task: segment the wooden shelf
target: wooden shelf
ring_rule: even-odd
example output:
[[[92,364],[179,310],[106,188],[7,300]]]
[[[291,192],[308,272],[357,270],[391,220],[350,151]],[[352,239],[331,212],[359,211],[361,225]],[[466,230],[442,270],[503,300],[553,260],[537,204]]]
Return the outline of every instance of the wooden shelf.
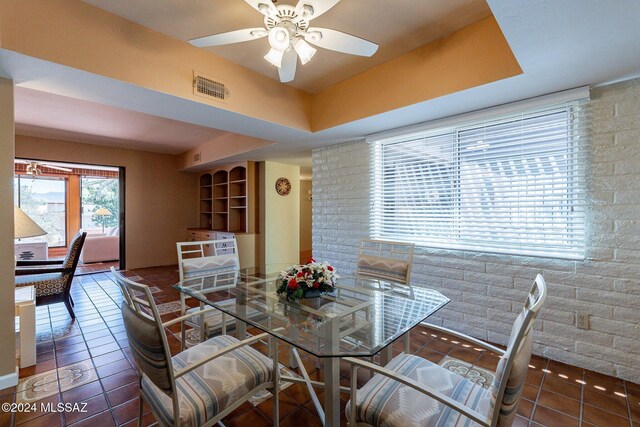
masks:
[[[253,162],[242,162],[227,166],[223,166],[202,174],[199,181],[199,191],[200,203],[199,210],[201,227],[210,230],[236,232],[245,233],[255,231],[255,213],[251,210],[255,202],[255,166]]]

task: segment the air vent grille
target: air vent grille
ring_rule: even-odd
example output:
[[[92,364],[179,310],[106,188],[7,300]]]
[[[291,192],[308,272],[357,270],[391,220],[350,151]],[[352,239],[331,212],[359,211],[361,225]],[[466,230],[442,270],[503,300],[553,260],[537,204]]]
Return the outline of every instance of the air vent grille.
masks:
[[[194,71],[194,77],[193,86],[194,94],[219,101],[225,101],[230,97],[230,92],[224,83],[202,75],[202,74]]]
[[[193,162],[196,163],[200,162],[201,158],[201,153],[199,152],[193,155]]]

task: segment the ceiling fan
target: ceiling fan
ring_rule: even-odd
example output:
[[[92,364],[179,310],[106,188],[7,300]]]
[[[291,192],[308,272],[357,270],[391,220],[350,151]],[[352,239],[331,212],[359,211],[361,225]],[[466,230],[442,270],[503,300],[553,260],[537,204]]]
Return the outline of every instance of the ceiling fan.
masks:
[[[36,176],[42,175],[42,167],[67,172],[72,172],[72,169],[51,164],[43,162],[39,162],[33,161],[28,160],[14,159],[15,164],[26,164],[26,174]]]
[[[310,26],[310,21],[324,14],[340,0],[299,0],[296,6],[284,4],[274,4],[275,0],[244,0],[251,6],[259,12],[264,15],[264,27],[242,29],[229,32],[202,37],[189,40],[191,44],[197,47],[217,46],[253,40],[268,36],[268,40],[271,48],[264,58],[273,65],[278,67],[280,80],[284,83],[292,81],[295,75],[298,56],[304,66],[314,55],[317,50],[309,44],[326,49],[354,55],[370,57],[378,50],[378,44],[335,30]]]

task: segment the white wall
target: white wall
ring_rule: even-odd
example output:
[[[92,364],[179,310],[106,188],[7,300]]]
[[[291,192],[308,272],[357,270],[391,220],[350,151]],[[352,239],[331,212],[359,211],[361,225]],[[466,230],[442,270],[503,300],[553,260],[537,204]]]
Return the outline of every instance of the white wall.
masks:
[[[0,208],[0,342],[2,342],[2,351],[0,351],[0,389],[15,385],[18,379],[15,370],[15,347],[14,310],[13,306],[15,299],[14,288],[15,280],[14,273],[15,261],[13,249],[14,241],[13,175],[14,145],[14,88],[12,80],[0,78],[0,193],[1,197]]]
[[[504,344],[514,319],[536,274],[543,273],[549,288],[549,298],[535,327],[535,352],[550,358],[635,382],[640,379],[640,218],[640,79],[594,89],[587,107],[590,119],[589,138],[582,141],[586,160],[586,187],[587,256],[584,261],[574,261],[417,248],[411,279],[417,285],[435,288],[451,298],[452,302],[429,320],[492,342]],[[369,145],[360,141],[314,150],[313,155],[313,252],[318,260],[331,260],[340,272],[354,271],[358,239],[369,235]],[[590,313],[591,330],[578,330],[575,326],[575,314],[578,309]]]
[[[261,190],[264,201],[264,226],[260,228],[264,236],[264,260],[267,265],[282,264],[291,264],[298,263],[299,255],[300,188],[299,183],[300,170],[299,166],[266,161],[264,165],[264,179]],[[275,183],[281,177],[288,178],[292,185],[291,192],[286,196],[279,195],[275,189]]]
[[[300,211],[300,251],[311,251],[312,247],[312,201],[310,198],[309,191],[312,190],[312,180],[299,180],[300,190],[300,195],[299,199],[300,203],[299,207]]]

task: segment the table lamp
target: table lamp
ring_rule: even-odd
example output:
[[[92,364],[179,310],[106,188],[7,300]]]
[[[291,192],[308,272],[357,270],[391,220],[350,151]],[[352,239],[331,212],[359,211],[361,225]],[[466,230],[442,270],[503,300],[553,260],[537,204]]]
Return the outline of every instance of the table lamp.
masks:
[[[112,213],[107,209],[103,207],[94,211],[94,215],[101,216],[112,216]],[[102,232],[104,235],[104,220],[102,223]]]
[[[23,238],[34,237],[44,235],[48,233],[44,230],[25,213],[18,207],[14,205],[14,236],[16,239]]]

